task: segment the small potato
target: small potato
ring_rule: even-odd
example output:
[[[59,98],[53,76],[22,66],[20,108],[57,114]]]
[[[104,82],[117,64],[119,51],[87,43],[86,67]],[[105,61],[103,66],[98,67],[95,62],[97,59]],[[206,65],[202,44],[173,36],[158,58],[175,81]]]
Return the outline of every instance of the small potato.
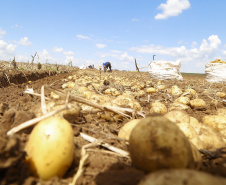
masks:
[[[121,139],[129,140],[129,139],[131,132],[135,126],[139,123],[140,119],[134,119],[128,122],[119,130],[118,137],[123,138]]]
[[[206,116],[205,115],[202,119],[203,124],[211,126],[211,127],[217,131],[219,131],[226,128],[226,116],[210,115]]]
[[[189,106],[179,102],[175,102],[169,107],[169,111],[176,110],[188,110],[190,107]]]
[[[180,97],[178,98],[174,101],[181,103],[186,104],[184,105],[189,105],[190,101],[191,100],[187,97]]]
[[[78,118],[81,110],[81,107],[79,106],[75,106],[62,112],[62,114],[63,118],[67,120],[67,121],[71,123],[75,122]]]
[[[190,168],[195,166],[195,164],[190,143],[186,137],[176,124],[167,119],[162,116],[155,116],[151,117],[142,118],[139,123],[134,127],[131,133],[129,140],[129,151],[131,156],[132,162],[134,166],[147,172],[154,171],[165,168]]]
[[[221,108],[217,109],[217,115],[222,116],[226,116],[226,108]]]
[[[146,89],[146,92],[149,93],[156,93],[156,89],[154,87],[150,87]]]
[[[226,95],[224,92],[217,92],[216,95],[217,96],[221,98],[224,98]]]
[[[145,91],[144,90],[140,90],[134,95],[137,97],[141,97],[145,96]]]
[[[161,170],[147,175],[143,178],[141,180],[138,185],[225,185],[226,183],[226,179],[222,177],[212,175],[208,173],[189,169],[171,169],[169,170]]]
[[[83,97],[87,99],[90,99],[94,93],[92,91],[86,90],[88,91],[83,91],[82,94]]]
[[[112,103],[120,107],[131,108],[136,110],[139,111],[141,110],[141,105],[134,99],[135,98],[129,95],[120,95],[118,96],[113,101],[112,99]]]
[[[150,113],[156,113],[165,114],[167,112],[167,108],[166,107],[163,103],[159,102],[155,101],[157,102],[153,102],[151,105]]]
[[[200,99],[194,99],[190,101],[190,103],[191,107],[196,109],[205,108],[206,106],[206,104],[204,100]]]
[[[182,90],[176,85],[172,86],[171,90],[171,94],[177,96],[182,94]]]
[[[166,113],[164,116],[165,117],[171,121],[177,123],[183,122],[185,123],[189,123],[190,121],[190,116],[187,114],[188,113],[182,110],[173,110],[171,111]]]
[[[60,96],[57,94],[53,92],[51,92],[50,97],[57,100],[60,99]]]
[[[198,134],[203,146],[203,149],[209,150],[210,149],[214,149],[218,148],[225,147],[225,144],[220,134],[218,133],[211,127],[210,126],[195,122],[190,122],[190,125],[192,125]]]
[[[55,176],[62,177],[68,169],[73,161],[75,148],[74,141],[74,136],[72,128],[70,124],[66,120],[59,117],[51,117],[40,122],[35,126],[30,135],[27,144],[26,142],[25,150],[27,154],[26,160],[30,166],[32,172],[43,180],[47,180]]]
[[[162,90],[166,89],[166,86],[161,84],[156,87],[160,90]]]

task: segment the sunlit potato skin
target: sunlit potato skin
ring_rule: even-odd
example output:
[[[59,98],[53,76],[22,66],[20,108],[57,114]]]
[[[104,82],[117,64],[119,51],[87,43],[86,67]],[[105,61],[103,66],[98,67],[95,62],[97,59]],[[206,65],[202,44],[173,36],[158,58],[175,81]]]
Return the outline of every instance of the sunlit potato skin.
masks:
[[[133,129],[130,136],[129,143],[129,149],[132,161],[132,163],[134,166],[147,172],[155,171],[160,169],[175,168],[193,168],[195,165],[191,147],[190,143],[186,137],[176,124],[172,122],[166,118],[162,116],[155,116],[142,119],[140,121]]]
[[[74,137],[72,128],[68,121],[59,117],[51,117],[40,122],[35,126],[30,135],[27,143],[25,147],[25,151],[27,152],[27,156],[26,160],[30,166],[31,171],[37,176],[44,180],[47,180],[55,176],[62,177],[68,169],[73,161],[74,155],[75,146],[73,141]]]

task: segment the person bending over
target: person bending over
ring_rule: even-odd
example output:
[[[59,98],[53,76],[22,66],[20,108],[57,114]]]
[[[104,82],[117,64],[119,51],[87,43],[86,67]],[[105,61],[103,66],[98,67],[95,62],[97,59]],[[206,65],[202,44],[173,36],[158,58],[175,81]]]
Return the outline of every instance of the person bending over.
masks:
[[[105,62],[104,64],[103,62],[104,72],[108,71],[107,70],[108,68],[110,72],[112,72],[111,67],[111,63],[109,62]]]

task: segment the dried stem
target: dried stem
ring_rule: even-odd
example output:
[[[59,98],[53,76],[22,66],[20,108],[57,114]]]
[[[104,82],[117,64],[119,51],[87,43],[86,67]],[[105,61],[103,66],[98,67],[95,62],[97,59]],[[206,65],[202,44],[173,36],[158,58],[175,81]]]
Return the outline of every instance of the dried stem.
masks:
[[[42,112],[43,114],[47,114],[47,110],[45,100],[44,85],[43,87],[42,85],[41,90],[41,106]]]
[[[108,149],[121,155],[125,157],[128,157],[129,155],[129,153],[123,150],[110,145],[106,143],[102,142],[101,141],[96,139],[96,138],[89,136],[83,133],[80,133],[81,137],[86,140],[93,143],[94,142],[98,142],[98,145],[100,145]]]
[[[7,132],[8,137],[9,136],[13,136],[16,132],[20,132],[19,131],[29,127],[35,124],[40,121],[45,119],[66,109],[68,109],[68,107],[66,106],[62,108],[48,113],[44,115],[37,118],[35,118],[31,120],[25,122],[13,128]]]
[[[103,106],[92,102],[87,100],[88,99],[82,98],[82,97],[71,94],[70,93],[70,97],[74,98],[72,99],[80,103],[82,103],[90,106],[93,107],[97,108],[103,111],[109,111],[122,115],[123,117],[127,117],[131,118],[130,116],[124,113],[119,111],[114,108],[106,106]],[[50,88],[48,89],[50,89],[57,94],[62,95],[60,96],[65,96],[65,93],[61,92],[61,91]]]

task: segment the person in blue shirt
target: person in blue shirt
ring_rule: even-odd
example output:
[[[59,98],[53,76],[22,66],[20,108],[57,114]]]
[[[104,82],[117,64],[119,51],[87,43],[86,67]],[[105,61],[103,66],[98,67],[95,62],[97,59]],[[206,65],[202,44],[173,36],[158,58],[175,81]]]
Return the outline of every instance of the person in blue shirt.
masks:
[[[111,63],[109,62],[105,62],[104,64],[103,62],[104,72],[106,72],[109,67],[109,71],[112,72],[111,67]]]

